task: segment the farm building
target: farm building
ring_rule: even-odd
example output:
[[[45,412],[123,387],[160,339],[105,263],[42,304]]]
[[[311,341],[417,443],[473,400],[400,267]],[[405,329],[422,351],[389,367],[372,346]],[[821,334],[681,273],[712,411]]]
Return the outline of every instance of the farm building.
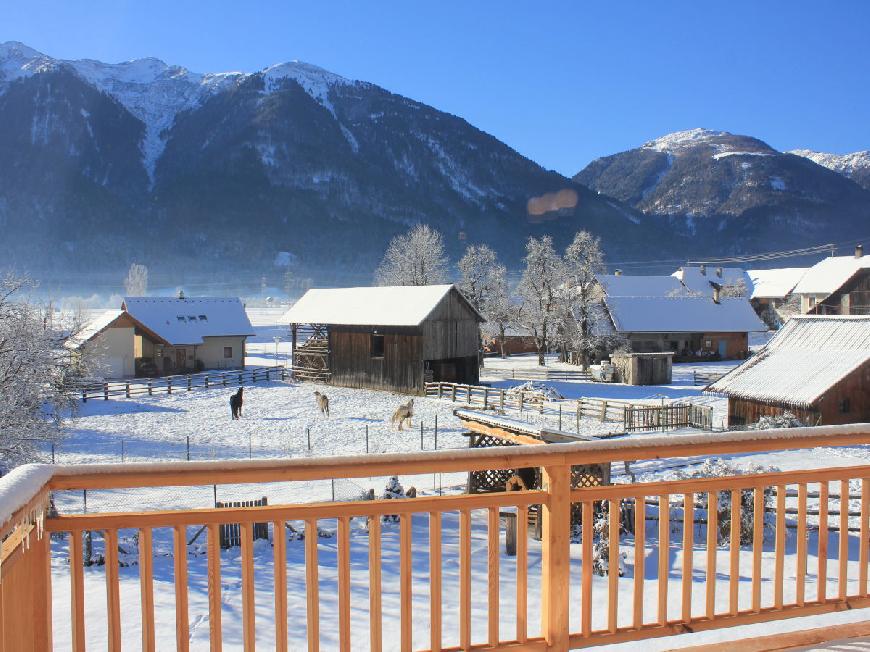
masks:
[[[284,321],[290,325],[293,343],[293,369],[296,377],[321,380],[342,386],[422,393],[426,381],[478,383],[479,337],[480,325],[484,320],[453,285],[428,286],[396,286],[309,290],[285,315]],[[308,339],[299,343],[300,335]]]
[[[747,273],[752,283],[752,290],[750,296],[751,304],[760,312],[769,306],[775,308],[783,304],[791,294],[793,290],[807,272],[809,268],[777,268],[775,269],[749,270]]]
[[[255,334],[239,298],[206,298],[126,297],[120,310],[105,311],[66,343],[67,348],[74,350],[87,346],[96,349],[105,361],[106,375],[111,378],[184,373],[208,369],[244,368],[246,338]]]
[[[505,356],[532,353],[537,352],[537,347],[536,340],[532,333],[527,329],[520,326],[513,326],[505,329],[504,338],[503,343],[500,334],[489,335],[485,336],[483,340],[484,352],[488,354],[496,354],[500,355],[503,352]]]
[[[741,268],[715,267],[702,264],[698,266],[687,266],[679,268],[673,275],[691,292],[707,295],[711,293],[712,288],[721,288],[727,286],[737,287],[742,285],[747,289],[747,295],[751,289],[751,281],[746,272]]]
[[[625,275],[621,274],[599,274],[595,276],[605,295],[611,297],[635,297],[674,296],[686,292],[683,284],[674,276],[636,275]]]
[[[748,332],[764,332],[768,329],[760,320],[746,298],[713,299],[697,296],[681,296],[659,297],[605,297],[605,306],[615,331],[630,342],[633,352],[673,352],[676,361],[700,358],[737,359],[745,357],[749,352]]]
[[[830,257],[824,259],[809,269],[792,292],[800,298],[801,313],[807,314],[856,315],[870,314],[870,257],[865,257],[862,244],[855,247],[854,255]]]
[[[775,416],[789,410],[806,423],[828,425],[870,421],[870,316],[798,316],[789,320],[760,352],[708,387],[707,391],[728,396],[729,425],[752,424],[765,415]]]

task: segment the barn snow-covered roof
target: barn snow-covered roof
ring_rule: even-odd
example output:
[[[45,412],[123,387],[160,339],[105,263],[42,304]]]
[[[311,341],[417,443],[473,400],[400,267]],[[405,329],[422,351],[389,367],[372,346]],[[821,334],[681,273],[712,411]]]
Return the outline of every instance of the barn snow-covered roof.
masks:
[[[683,288],[681,282],[675,276],[645,276],[639,275],[635,276],[599,274],[597,278],[607,296],[617,297],[642,296],[669,296],[680,292]]]
[[[801,279],[794,289],[796,294],[818,294],[829,295],[834,293],[841,287],[857,272],[862,269],[870,268],[870,256],[864,256],[857,258],[853,256],[826,257],[807,270],[806,274]]]
[[[442,285],[360,287],[329,289],[311,289],[284,315],[283,322],[293,324],[330,324],[350,326],[381,326],[418,327],[454,287],[451,283]],[[482,317],[468,304],[471,311],[483,322]]]
[[[771,269],[748,270],[747,274],[752,282],[752,289],[751,298],[781,299],[786,297],[795,287],[810,268],[778,268]]]
[[[122,306],[129,314],[172,345],[193,345],[202,343],[204,337],[232,336],[251,336],[255,334],[241,301],[237,298],[192,297],[188,298],[152,297],[125,297]]]
[[[736,398],[808,408],[812,406],[834,385],[870,359],[870,316],[800,316],[789,319],[761,351],[708,387],[707,391]]]
[[[765,327],[746,298],[724,298],[717,304],[709,297],[678,296],[674,297],[606,297],[605,302],[617,331],[627,333],[649,332],[662,333],[668,332],[679,333],[740,333],[766,331]]]

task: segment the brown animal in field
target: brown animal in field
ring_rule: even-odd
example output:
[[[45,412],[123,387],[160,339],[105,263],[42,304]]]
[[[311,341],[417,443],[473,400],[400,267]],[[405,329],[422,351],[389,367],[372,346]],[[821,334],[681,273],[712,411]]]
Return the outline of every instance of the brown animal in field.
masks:
[[[322,414],[324,414],[329,418],[329,400],[327,395],[323,394],[316,390],[314,393],[317,405],[320,410]]]
[[[243,396],[243,389],[241,386],[237,392],[230,397],[231,416],[233,420],[240,419],[242,414]]]
[[[409,428],[413,424],[411,423],[413,415],[413,405],[414,399],[412,398],[406,403],[401,405],[396,409],[391,418],[391,422],[398,425],[398,430],[403,430],[403,425],[406,420]]]

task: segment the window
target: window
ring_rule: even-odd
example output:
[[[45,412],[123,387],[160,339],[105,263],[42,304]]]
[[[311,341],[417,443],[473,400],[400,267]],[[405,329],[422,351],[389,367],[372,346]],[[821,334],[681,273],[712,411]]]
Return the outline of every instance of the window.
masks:
[[[231,347],[224,347],[224,358],[232,358],[233,356],[233,348]]]
[[[706,341],[705,339],[705,348],[712,348],[712,340],[707,339]]]
[[[371,357],[376,358],[384,357],[384,335],[373,332],[371,338]]]
[[[850,400],[848,397],[842,399],[839,404],[839,409],[841,413],[845,414],[851,412]]]

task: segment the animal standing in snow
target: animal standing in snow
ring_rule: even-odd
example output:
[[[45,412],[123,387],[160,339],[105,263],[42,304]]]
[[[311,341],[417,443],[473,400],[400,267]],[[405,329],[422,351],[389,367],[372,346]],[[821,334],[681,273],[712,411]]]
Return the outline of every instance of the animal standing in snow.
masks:
[[[398,424],[398,430],[403,430],[403,425],[406,420],[409,428],[412,424],[411,422],[413,415],[413,405],[414,399],[412,398],[406,403],[401,405],[396,409],[391,418],[391,422],[394,424]]]
[[[242,414],[243,394],[243,389],[241,386],[237,392],[230,397],[231,416],[233,420],[241,419],[240,418]]]
[[[320,410],[322,414],[324,414],[329,418],[329,400],[327,395],[323,394],[316,390],[314,393],[317,405]]]

